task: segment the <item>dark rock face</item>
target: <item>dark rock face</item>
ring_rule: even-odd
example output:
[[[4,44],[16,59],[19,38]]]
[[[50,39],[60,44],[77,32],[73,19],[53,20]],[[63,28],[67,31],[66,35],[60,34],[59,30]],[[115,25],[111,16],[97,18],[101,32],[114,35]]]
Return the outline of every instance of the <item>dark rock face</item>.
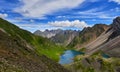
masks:
[[[114,19],[112,25],[113,30],[118,31],[120,31],[120,17],[118,17]]]
[[[114,19],[110,29],[108,30],[113,30],[113,33],[109,36],[108,40],[112,39],[120,35],[120,17],[118,17]]]

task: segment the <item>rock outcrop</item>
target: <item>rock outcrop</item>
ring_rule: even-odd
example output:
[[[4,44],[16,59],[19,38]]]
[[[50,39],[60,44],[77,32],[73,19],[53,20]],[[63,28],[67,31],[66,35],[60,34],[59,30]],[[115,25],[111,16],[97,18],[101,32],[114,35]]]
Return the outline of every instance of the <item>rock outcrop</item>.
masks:
[[[106,53],[110,56],[116,57],[120,57],[120,51],[119,53],[120,49],[120,44],[119,46],[120,42],[120,17],[118,17],[114,19],[112,25],[111,23],[111,27],[101,35],[94,41],[87,45],[86,47],[87,49],[86,54],[90,55],[100,50],[101,50]]]
[[[111,26],[113,30],[118,31],[120,31],[120,17],[117,17],[117,18],[113,20],[113,22]]]

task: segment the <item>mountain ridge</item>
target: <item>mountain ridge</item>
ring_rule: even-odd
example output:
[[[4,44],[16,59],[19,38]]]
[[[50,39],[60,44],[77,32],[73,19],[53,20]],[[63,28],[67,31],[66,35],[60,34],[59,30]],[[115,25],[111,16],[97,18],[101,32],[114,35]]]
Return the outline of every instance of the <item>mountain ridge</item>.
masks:
[[[44,37],[49,38],[53,37],[54,36],[58,33],[64,30],[58,29],[54,30],[50,30],[46,29],[45,31],[36,30],[33,34]]]
[[[74,38],[74,37],[78,35],[79,31],[73,30],[67,30],[57,29],[55,30],[46,30],[43,32],[39,30],[35,31],[34,34],[40,36],[45,37],[49,39],[53,42],[59,45],[62,45],[67,46]]]
[[[74,38],[73,41],[67,46],[70,47],[68,46],[76,48],[77,50],[84,47],[85,45],[91,42],[97,38],[99,36],[106,30],[109,28],[109,25],[101,24],[96,24],[92,27],[87,27],[82,30],[79,34],[79,35]]]

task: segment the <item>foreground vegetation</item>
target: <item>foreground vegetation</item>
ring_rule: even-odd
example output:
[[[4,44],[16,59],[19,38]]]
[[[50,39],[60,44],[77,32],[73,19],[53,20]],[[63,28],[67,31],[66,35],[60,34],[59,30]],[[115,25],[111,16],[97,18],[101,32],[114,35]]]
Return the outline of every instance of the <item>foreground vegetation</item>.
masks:
[[[96,52],[96,53],[90,56],[84,55],[79,55],[74,58],[74,63],[72,63],[64,66],[67,67],[65,68],[71,69],[72,72],[120,72],[120,58],[112,57],[105,57],[102,55],[103,53],[101,50],[100,52]]]

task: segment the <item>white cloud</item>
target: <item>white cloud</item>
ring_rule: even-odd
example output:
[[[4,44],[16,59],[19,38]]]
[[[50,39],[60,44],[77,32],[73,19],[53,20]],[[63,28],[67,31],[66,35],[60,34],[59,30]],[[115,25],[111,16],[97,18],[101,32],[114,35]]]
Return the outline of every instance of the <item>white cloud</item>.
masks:
[[[65,21],[58,21],[52,22],[48,22],[48,24],[41,24],[43,23],[39,24],[33,24],[35,23],[29,24],[15,24],[18,26],[23,29],[28,30],[31,32],[35,32],[33,31],[39,30],[43,31],[47,29],[49,30],[60,29],[64,29],[62,30],[68,29],[72,29],[73,27],[73,30],[77,29],[75,30],[79,30],[85,27],[91,26],[89,25],[83,21],[78,21],[80,20],[71,21],[67,20]],[[70,28],[71,26],[72,28]],[[74,29],[74,28],[75,28],[76,29]]]
[[[99,15],[98,17],[104,19],[113,19],[117,16],[112,16],[105,14],[101,14],[103,15]]]
[[[120,8],[118,7],[116,7],[115,10],[116,12],[120,12]]]
[[[67,9],[76,7],[83,3],[85,0],[22,0],[20,1],[24,4],[22,6],[15,9],[16,12],[20,13],[24,16],[29,17],[43,17],[48,14],[50,14],[54,12],[57,12],[58,11],[66,8]]]
[[[79,18],[96,18],[109,19],[113,19],[115,16],[112,14],[108,14],[110,13],[114,13],[111,11],[115,10],[113,11],[118,11],[120,9],[118,8],[114,9],[116,10],[112,9],[109,11],[103,11],[104,7],[100,7],[98,8],[94,8],[87,10],[78,12],[79,16]]]
[[[65,20],[67,21],[59,21],[51,22],[47,23],[49,24],[56,27],[69,27],[82,28],[90,26],[84,21],[75,20],[73,21]]]
[[[32,19],[29,21],[33,23],[35,21]]]
[[[55,18],[66,18],[66,16],[58,16]]]
[[[120,0],[109,0],[110,2],[113,1],[119,4],[120,4]]]
[[[98,2],[102,0],[89,0],[87,1],[94,2]]]
[[[8,17],[8,14],[3,13],[5,14],[0,13],[0,18],[4,18]]]
[[[89,14],[96,15],[96,11],[98,13],[102,13],[99,11],[103,9],[103,7],[98,7],[100,8],[94,8],[83,11],[79,12],[79,14]]]
[[[119,7],[115,7],[117,8],[110,9],[110,11],[119,12],[120,12],[120,8]]]

